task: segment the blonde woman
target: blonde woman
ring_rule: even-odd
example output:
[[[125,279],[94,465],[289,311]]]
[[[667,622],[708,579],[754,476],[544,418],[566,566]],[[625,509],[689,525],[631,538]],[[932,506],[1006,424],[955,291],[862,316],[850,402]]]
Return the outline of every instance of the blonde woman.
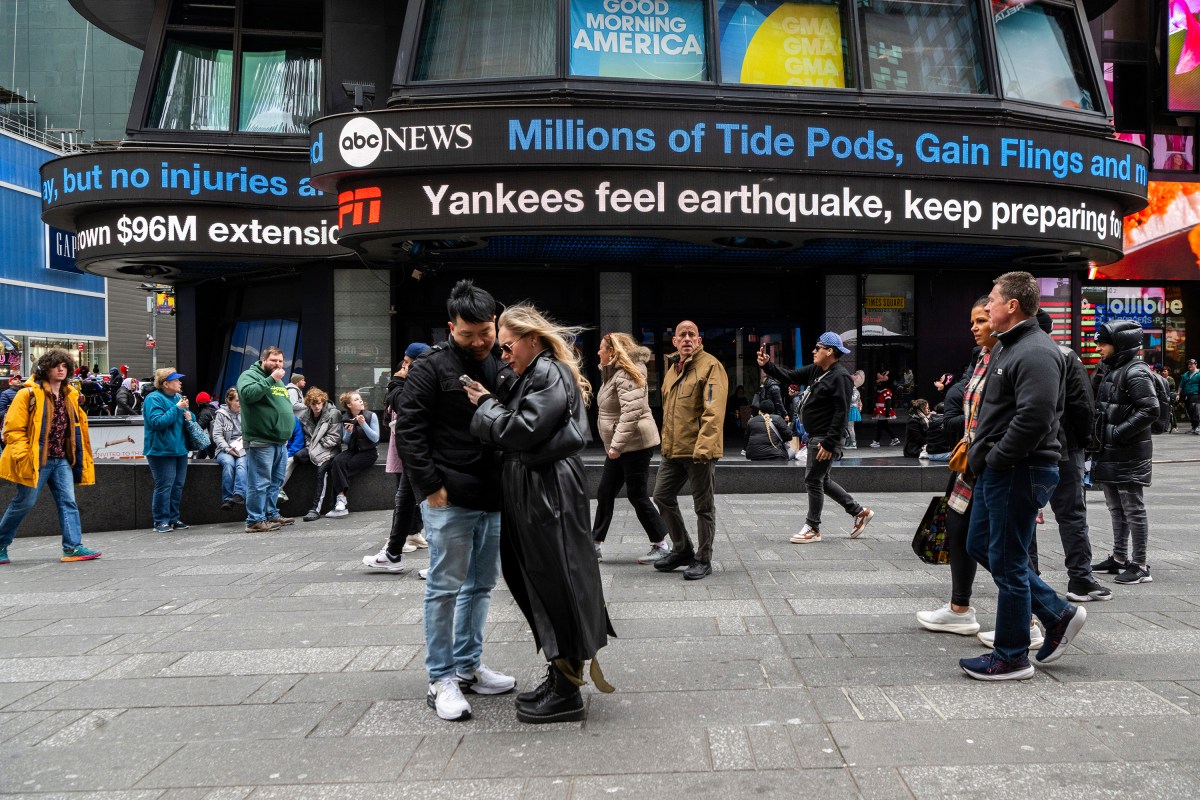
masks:
[[[653,449],[661,440],[652,416],[648,400],[646,363],[651,357],[650,350],[640,345],[627,333],[609,333],[602,337],[598,353],[603,382],[597,396],[599,434],[607,455],[598,491],[598,505],[592,529],[592,537],[597,558],[601,559],[601,548],[611,523],[616,495],[622,483],[626,486],[628,499],[651,542],[650,552],[638,559],[638,564],[651,564],[670,552],[665,523],[650,499],[648,487],[648,470]]]
[[[185,482],[188,463],[188,452],[183,429],[185,420],[190,420],[189,401],[182,391],[182,379],[186,376],[169,367],[156,370],[154,377],[155,391],[146,397],[143,407],[144,441],[143,451],[154,481],[152,504],[153,529],[161,534],[190,528],[180,518],[180,505]]]
[[[469,400],[478,405],[470,426],[471,433],[503,450],[501,564],[506,583],[533,631],[535,643],[549,662],[546,679],[536,689],[517,695],[517,718],[527,724],[583,720],[585,709],[579,687],[583,681],[583,662],[592,659],[613,632],[605,605],[596,558],[590,541],[591,527],[580,452],[587,437],[586,404],[590,401],[591,387],[582,374],[573,342],[580,329],[555,324],[530,304],[510,306],[500,317],[497,337],[504,360],[518,376],[503,404],[476,381],[465,386]],[[611,691],[593,661],[592,674],[600,688]]]

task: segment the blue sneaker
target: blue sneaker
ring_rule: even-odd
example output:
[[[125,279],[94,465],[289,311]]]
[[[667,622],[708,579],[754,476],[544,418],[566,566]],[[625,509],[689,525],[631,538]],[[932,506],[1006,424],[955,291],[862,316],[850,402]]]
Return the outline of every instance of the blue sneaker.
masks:
[[[170,528],[177,531],[187,530],[190,529],[190,526],[178,520],[170,523]]]
[[[3,548],[0,548],[0,565],[11,563],[7,553],[7,547]]]
[[[1026,657],[1013,663],[1000,660],[993,651],[976,658],[966,659],[960,659],[960,667],[973,679],[985,681],[1022,680],[1033,677],[1035,670]]]
[[[94,551],[81,545],[70,549],[64,549],[63,554],[60,560],[63,562],[72,562],[98,559],[102,554],[98,551]]]
[[[154,531],[158,533],[170,533],[173,529],[171,525],[167,523],[163,523],[161,524],[156,524],[153,528]]]

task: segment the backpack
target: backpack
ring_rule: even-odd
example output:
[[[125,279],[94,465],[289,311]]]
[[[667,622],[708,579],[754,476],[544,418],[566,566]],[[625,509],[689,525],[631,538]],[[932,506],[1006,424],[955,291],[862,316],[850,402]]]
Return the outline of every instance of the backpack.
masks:
[[[23,386],[13,398],[13,400],[6,412],[3,419],[0,419],[0,447],[3,447],[4,441],[5,424],[8,414],[16,403],[22,392],[26,394],[28,402],[28,415],[34,414],[36,402],[32,390]]]
[[[1164,376],[1150,369],[1151,376],[1155,384],[1159,408],[1158,417],[1151,425],[1151,434],[1161,434],[1166,433],[1170,430],[1171,424],[1172,403],[1168,386]]]

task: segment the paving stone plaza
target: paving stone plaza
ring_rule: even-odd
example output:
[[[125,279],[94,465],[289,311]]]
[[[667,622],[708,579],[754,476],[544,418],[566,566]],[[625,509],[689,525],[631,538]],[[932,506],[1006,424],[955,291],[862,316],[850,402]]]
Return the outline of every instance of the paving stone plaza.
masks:
[[[913,615],[948,600],[949,568],[923,565],[908,545],[929,494],[858,495],[877,515],[860,541],[845,537],[848,518],[826,505],[825,542],[799,546],[786,541],[802,522],[803,496],[720,495],[713,576],[694,583],[634,563],[647,544],[629,505],[620,499],[601,570],[617,638],[600,655],[615,694],[585,689],[586,722],[533,727],[516,722],[511,696],[470,697],[475,718],[458,724],[440,721],[424,703],[421,552],[405,575],[366,574],[359,564],[385,540],[390,514],[372,512],[293,526],[278,534],[246,536],[239,525],[199,526],[184,535],[134,531],[86,535],[84,543],[105,553],[99,561],[59,564],[57,536],[17,539],[0,577],[0,795],[111,800],[241,800],[245,798],[736,798],[740,797],[905,798],[1190,798],[1200,796],[1200,513],[1200,438],[1156,436],[1155,486],[1149,490],[1151,584],[1115,588],[1112,602],[1089,604],[1087,626],[1064,658],[1021,683],[980,684],[958,670],[957,659],[984,651],[973,638],[921,631]],[[523,620],[502,583],[494,594],[483,658],[529,688],[545,670]],[[1052,516],[1039,532],[1043,576],[1062,591],[1067,582]],[[1106,555],[1112,534],[1101,494],[1088,493],[1096,560]],[[981,572],[974,603],[983,621],[994,614],[995,586]]]

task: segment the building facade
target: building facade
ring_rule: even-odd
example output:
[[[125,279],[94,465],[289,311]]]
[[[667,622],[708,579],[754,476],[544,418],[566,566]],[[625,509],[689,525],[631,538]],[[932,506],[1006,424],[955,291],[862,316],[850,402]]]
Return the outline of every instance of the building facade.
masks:
[[[970,349],[968,308],[1001,271],[1026,268],[1041,277],[1048,304],[1058,303],[1061,339],[1080,345],[1084,284],[1093,269],[1122,259],[1125,217],[1145,208],[1151,167],[1146,149],[1113,137],[1112,112],[1088,23],[1098,8],[1072,2],[747,2],[712,0],[527,0],[516,2],[313,0],[199,3],[182,0],[73,1],[82,16],[144,52],[123,145],[58,159],[42,168],[45,221],[78,232],[80,266],[109,277],[177,285],[180,366],[210,392],[222,390],[265,344],[279,344],[313,383],[339,390],[380,386],[408,341],[445,338],[444,297],[455,280],[471,276],[506,303],[529,298],[564,320],[592,328],[579,344],[589,353],[604,330],[628,330],[663,357],[678,319],[693,318],[736,385],[759,382],[753,353],[765,346],[783,363],[801,363],[821,330],[836,329],[853,345],[852,364],[869,372],[888,366],[909,395],[927,394],[936,375],[963,367]]]

